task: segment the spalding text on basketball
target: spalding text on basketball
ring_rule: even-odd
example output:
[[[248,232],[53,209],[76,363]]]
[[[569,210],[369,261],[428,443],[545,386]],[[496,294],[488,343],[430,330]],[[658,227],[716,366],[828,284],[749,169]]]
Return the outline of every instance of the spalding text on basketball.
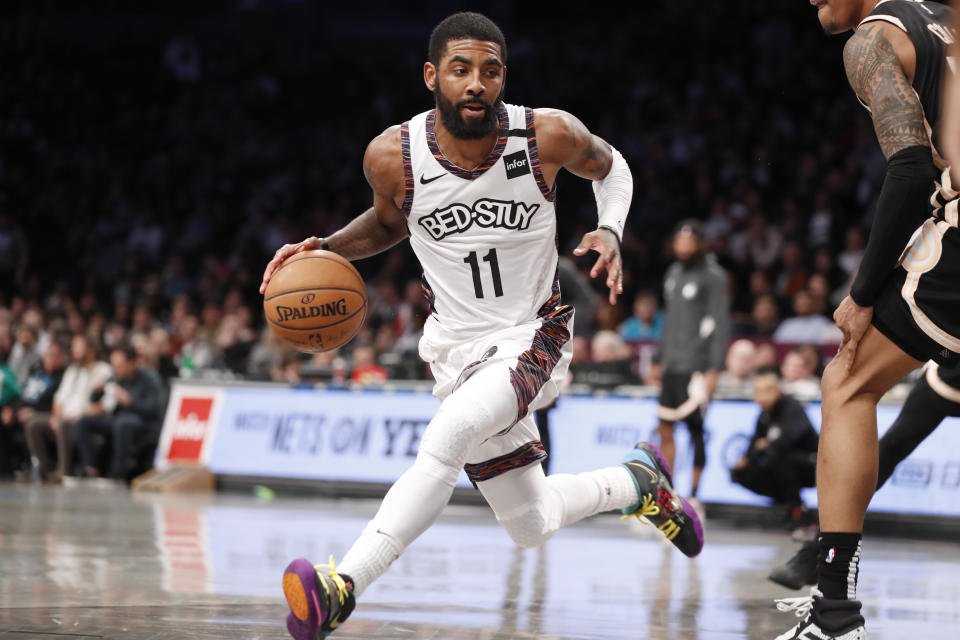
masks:
[[[348,312],[345,297],[338,300],[318,305],[300,306],[295,307],[278,305],[275,309],[277,314],[277,322],[283,322],[302,319],[346,315]]]
[[[451,235],[465,232],[475,224],[484,228],[498,227],[513,230],[527,230],[533,215],[541,208],[539,204],[528,204],[521,202],[499,200],[485,198],[477,200],[472,206],[455,203],[420,218],[418,222],[436,241]]]

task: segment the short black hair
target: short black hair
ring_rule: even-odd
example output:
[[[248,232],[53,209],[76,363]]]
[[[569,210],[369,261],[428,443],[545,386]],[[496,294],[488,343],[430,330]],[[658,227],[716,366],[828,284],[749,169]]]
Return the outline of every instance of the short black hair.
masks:
[[[124,343],[113,347],[110,351],[111,353],[116,352],[122,353],[127,361],[137,361],[138,355],[135,349],[131,344]]]
[[[473,12],[460,12],[451,15],[439,23],[434,29],[429,40],[428,53],[428,59],[433,65],[438,65],[449,42],[455,40],[469,39],[496,43],[500,47],[502,62],[506,64],[507,52],[505,38],[501,30],[492,20],[481,14]]]

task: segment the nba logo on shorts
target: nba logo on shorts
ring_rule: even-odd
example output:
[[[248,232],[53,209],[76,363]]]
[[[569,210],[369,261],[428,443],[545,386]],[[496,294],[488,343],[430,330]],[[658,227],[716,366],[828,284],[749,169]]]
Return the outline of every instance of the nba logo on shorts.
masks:
[[[169,450],[166,457],[169,460],[180,460],[199,461],[202,447],[209,430],[209,423],[214,401],[214,397],[182,397],[179,409],[173,428]]]
[[[832,564],[833,561],[835,557],[835,548],[830,548],[826,555],[825,562],[828,564]]]

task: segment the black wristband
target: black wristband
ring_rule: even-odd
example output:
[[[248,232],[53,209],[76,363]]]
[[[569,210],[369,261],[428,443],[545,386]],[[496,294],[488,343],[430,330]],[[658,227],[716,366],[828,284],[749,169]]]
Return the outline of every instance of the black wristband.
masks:
[[[331,251],[330,246],[326,238],[322,237],[319,240],[322,249],[327,251]]]
[[[931,215],[929,197],[935,186],[936,172],[929,147],[918,145],[901,150],[890,157],[866,248],[850,293],[854,301],[861,306],[873,306],[884,285],[897,266],[897,262],[914,232]]]

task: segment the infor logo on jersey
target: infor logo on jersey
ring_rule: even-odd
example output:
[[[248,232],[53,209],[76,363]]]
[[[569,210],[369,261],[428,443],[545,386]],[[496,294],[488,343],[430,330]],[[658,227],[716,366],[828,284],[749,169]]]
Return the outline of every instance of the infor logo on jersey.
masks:
[[[511,179],[525,175],[530,173],[530,166],[528,158],[525,151],[522,150],[515,153],[504,156],[504,161],[507,178]]]
[[[541,208],[539,204],[528,204],[521,202],[497,200],[488,198],[478,199],[472,206],[456,203],[421,217],[418,222],[435,240],[440,240],[450,235],[465,232],[475,224],[484,228],[494,227],[515,230],[527,230],[533,215]]]

